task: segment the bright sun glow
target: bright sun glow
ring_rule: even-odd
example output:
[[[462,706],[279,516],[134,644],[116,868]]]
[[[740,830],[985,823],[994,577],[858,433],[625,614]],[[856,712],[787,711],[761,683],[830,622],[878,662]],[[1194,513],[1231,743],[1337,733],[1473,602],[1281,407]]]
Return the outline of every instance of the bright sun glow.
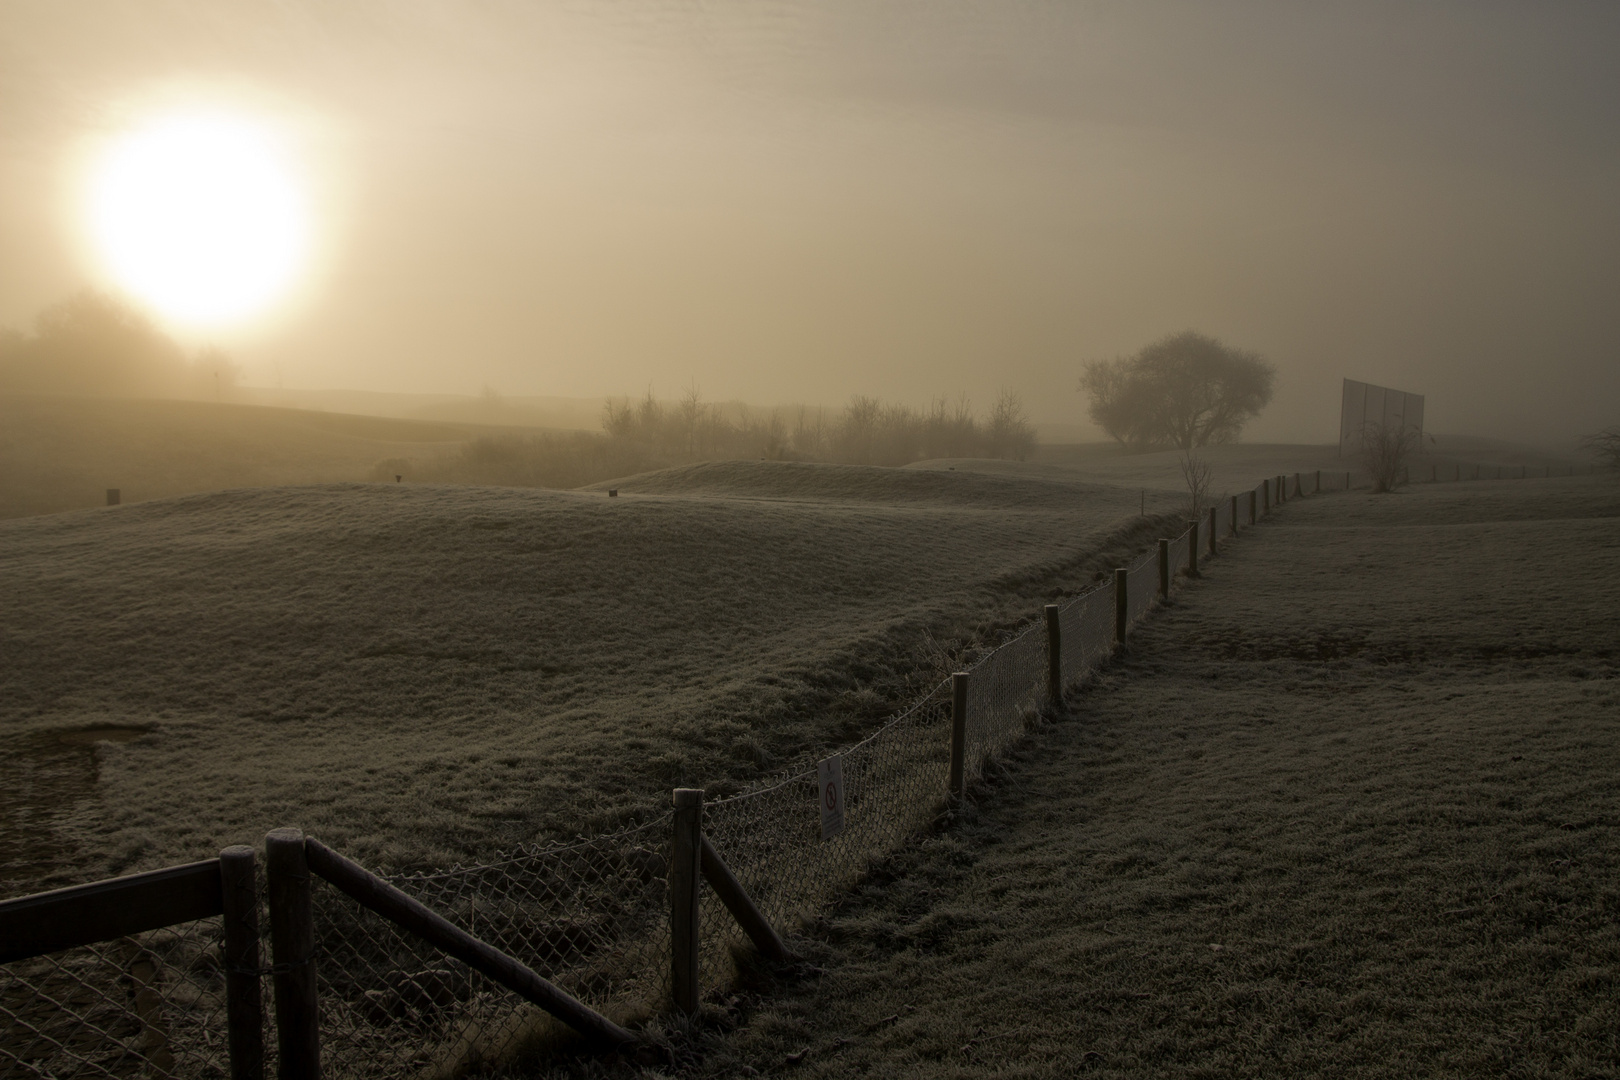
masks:
[[[175,321],[201,326],[229,324],[260,314],[291,290],[308,263],[311,227],[307,199],[289,157],[268,126],[244,115],[219,110],[166,113],[115,137],[90,177],[87,212],[90,235],[107,270],[119,285]]]

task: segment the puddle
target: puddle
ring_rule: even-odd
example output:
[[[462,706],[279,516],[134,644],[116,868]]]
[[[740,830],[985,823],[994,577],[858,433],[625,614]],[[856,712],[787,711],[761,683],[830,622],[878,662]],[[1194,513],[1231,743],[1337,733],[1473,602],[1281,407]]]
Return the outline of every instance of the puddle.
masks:
[[[100,724],[68,730],[34,732],[6,740],[5,753],[0,753],[0,897],[27,894],[64,883],[56,877],[71,871],[79,853],[66,828],[70,820],[98,799],[98,766],[94,747],[100,742],[129,743],[152,730],[149,726]]]

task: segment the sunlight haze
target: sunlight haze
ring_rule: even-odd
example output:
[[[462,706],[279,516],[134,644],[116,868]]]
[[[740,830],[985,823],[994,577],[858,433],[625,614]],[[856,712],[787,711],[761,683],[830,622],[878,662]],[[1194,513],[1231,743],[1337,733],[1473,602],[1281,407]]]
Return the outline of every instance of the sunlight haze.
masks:
[[[177,300],[150,270],[117,279],[181,337],[205,332],[236,355],[248,384],[450,394],[673,395],[695,383],[708,399],[841,404],[857,393],[916,403],[965,393],[983,408],[1003,387],[1021,392],[1034,419],[1097,434],[1075,385],[1080,366],[1191,327],[1277,363],[1277,397],[1247,437],[1331,442],[1342,376],[1426,393],[1434,429],[1563,443],[1603,422],[1620,389],[1617,275],[1620,79],[1611,60],[1620,18],[1606,5],[963,4],[484,4],[35,3],[7,0],[0,13],[0,325],[24,327],[42,307],[106,272],[74,237],[76,153],[121,131],[128,102],[211,79],[300,109],[315,127],[320,183],[322,267],[275,319],[231,323],[202,315],[268,303],[298,277],[292,253],[268,216],[244,211],[252,236],[233,248],[258,278],[219,278]]]

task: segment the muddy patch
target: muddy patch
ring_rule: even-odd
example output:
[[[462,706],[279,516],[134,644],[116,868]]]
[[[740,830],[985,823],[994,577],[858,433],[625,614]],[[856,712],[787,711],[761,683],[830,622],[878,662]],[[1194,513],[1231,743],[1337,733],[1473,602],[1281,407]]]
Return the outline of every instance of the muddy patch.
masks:
[[[96,747],[102,742],[129,743],[152,730],[145,726],[103,724],[28,734],[8,740],[8,752],[0,756],[0,896],[19,895],[65,883],[58,879],[76,863],[79,852],[67,829],[68,822],[96,800],[99,775]]]

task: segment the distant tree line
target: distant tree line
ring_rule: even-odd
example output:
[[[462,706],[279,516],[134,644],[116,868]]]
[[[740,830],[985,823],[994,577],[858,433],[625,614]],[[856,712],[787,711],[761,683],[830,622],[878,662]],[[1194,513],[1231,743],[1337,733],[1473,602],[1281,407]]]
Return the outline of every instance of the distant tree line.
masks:
[[[767,408],[705,402],[694,389],[669,405],[650,395],[634,403],[626,399],[608,400],[603,409],[603,429],[611,440],[640,446],[671,462],[726,458],[829,461],[868,465],[902,465],[918,460],[953,457],[1028,459],[1036,440],[1017,393],[1003,391],[985,419],[976,418],[966,397],[951,402],[939,397],[925,410],[864,396],[854,396],[841,412],[806,406]]]
[[[603,405],[603,432],[546,432],[492,435],[471,440],[452,453],[424,462],[393,458],[378,464],[373,478],[388,481],[400,476],[419,481],[557,487],[573,487],[605,479],[702,460],[768,459],[896,466],[924,459],[956,457],[1027,459],[1035,445],[1034,431],[1016,394],[1004,391],[984,419],[974,415],[967,399],[937,400],[927,409],[918,409],[857,395],[840,411],[804,406],[765,408],[703,401],[694,388],[672,403],[648,395],[640,400],[610,399]]]
[[[215,399],[228,393],[236,384],[239,369],[221,349],[204,348],[192,356],[137,309],[104,293],[84,290],[41,311],[31,334],[0,328],[0,392],[105,396]]]
[[[1109,361],[1091,361],[1084,365],[1079,388],[1089,396],[1089,416],[1111,437],[1135,451],[1171,447],[1188,450],[1210,444],[1236,441],[1244,425],[1268,404],[1272,396],[1276,369],[1253,352],[1231,348],[1208,336],[1187,330],[1153,343],[1133,355]]]

